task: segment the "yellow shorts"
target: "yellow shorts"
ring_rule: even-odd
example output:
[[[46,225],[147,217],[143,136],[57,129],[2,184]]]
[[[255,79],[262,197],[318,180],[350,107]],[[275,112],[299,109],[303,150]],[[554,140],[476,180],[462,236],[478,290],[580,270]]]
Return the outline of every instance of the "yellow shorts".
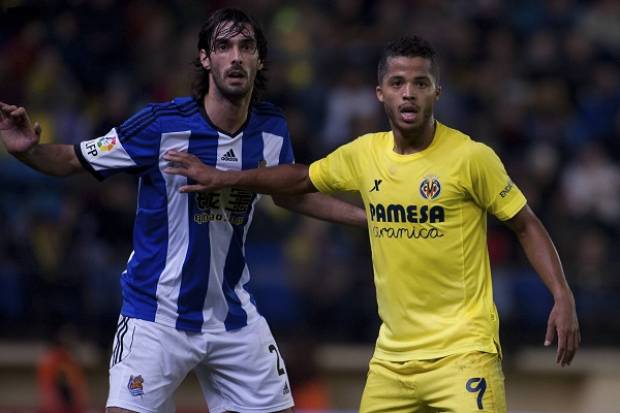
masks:
[[[360,413],[399,413],[425,412],[466,413],[485,412],[506,413],[507,409],[505,400],[504,379],[501,367],[501,362],[497,354],[478,352],[460,353],[437,359],[427,360],[416,360],[405,362],[395,362],[371,358],[367,380],[360,406]]]

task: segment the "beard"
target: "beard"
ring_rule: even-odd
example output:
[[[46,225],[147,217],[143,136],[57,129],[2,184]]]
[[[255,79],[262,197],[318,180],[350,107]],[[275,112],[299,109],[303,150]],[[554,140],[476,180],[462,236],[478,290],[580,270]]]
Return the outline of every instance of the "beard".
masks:
[[[226,82],[226,71],[224,74],[211,70],[211,77],[213,80],[213,84],[218,90],[221,95],[230,99],[236,100],[244,98],[252,92],[253,80],[245,70],[246,77],[241,79],[245,80],[237,85],[231,85]]]

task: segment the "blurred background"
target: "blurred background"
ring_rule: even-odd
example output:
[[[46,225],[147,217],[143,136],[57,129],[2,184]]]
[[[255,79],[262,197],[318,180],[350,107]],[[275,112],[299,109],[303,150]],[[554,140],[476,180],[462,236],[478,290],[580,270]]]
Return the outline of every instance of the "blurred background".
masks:
[[[363,133],[388,129],[382,108],[375,98],[376,64],[384,43],[403,34],[418,34],[430,40],[439,52],[443,92],[437,108],[438,120],[492,146],[549,230],[557,246],[577,300],[584,344],[572,367],[565,369],[553,366],[554,352],[541,349],[552,299],[527,262],[510,230],[490,218],[488,238],[505,356],[508,401],[512,412],[620,412],[620,242],[620,2],[613,0],[588,1],[562,0],[505,2],[498,0],[417,1],[323,0],[300,2],[281,0],[225,1],[34,1],[0,0],[0,100],[27,107],[31,118],[42,123],[44,141],[72,144],[104,134],[144,105],[190,94],[198,31],[210,12],[225,5],[244,8],[262,23],[269,42],[267,99],[285,109],[298,163],[309,163]],[[107,364],[120,303],[119,278],[130,252],[137,181],[127,176],[117,176],[101,184],[88,175],[63,180],[45,177],[21,165],[0,148],[0,412],[57,411],[58,399],[73,399],[76,411],[102,411],[107,389]],[[266,316],[283,351],[299,410],[356,410],[378,327],[368,236],[363,230],[328,225],[279,210],[267,197],[261,203],[250,234],[248,253],[259,310]],[[197,385],[191,377],[178,392],[179,412],[206,411]]]

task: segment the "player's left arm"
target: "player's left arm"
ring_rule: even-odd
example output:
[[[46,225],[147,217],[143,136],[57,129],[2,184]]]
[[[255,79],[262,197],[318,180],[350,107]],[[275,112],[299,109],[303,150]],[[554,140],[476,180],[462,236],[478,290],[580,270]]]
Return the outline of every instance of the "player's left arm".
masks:
[[[311,217],[335,223],[358,226],[364,228],[368,228],[366,213],[362,208],[325,194],[326,193],[353,191],[357,190],[355,183],[354,158],[353,154],[355,143],[350,143],[343,146],[306,168],[306,177],[310,186],[322,193],[313,192],[302,195],[292,195],[285,196],[273,194],[272,196],[275,203],[280,206]],[[263,170],[270,168],[258,168]]]
[[[354,205],[336,198],[320,193],[312,193],[301,195],[272,195],[273,202],[279,206],[304,215],[330,222],[367,228],[367,218],[364,210]]]
[[[515,216],[505,222],[515,233],[529,261],[553,295],[555,303],[549,316],[545,338],[545,346],[550,346],[557,332],[558,344],[556,362],[562,366],[566,366],[570,364],[581,342],[581,338],[574,297],[565,277],[557,251],[547,231],[541,222],[529,206],[525,205]]]

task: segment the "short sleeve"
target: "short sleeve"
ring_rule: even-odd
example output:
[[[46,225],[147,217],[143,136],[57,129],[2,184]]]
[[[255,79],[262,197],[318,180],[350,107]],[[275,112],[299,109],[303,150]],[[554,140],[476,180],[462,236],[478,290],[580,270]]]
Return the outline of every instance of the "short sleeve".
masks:
[[[328,192],[351,191],[358,190],[356,176],[355,159],[354,155],[356,150],[357,140],[340,147],[325,157],[311,164],[309,170],[309,176],[314,186],[321,192]]]
[[[522,209],[527,202],[525,197],[518,187],[513,182],[507,173],[504,166],[499,158],[491,148],[481,143],[475,142],[470,147],[467,160],[467,174],[465,186],[476,204],[502,221],[510,219]]]
[[[76,154],[84,167],[96,177],[101,180],[119,172],[138,173],[157,164],[161,134],[156,105],[149,105],[134,115],[120,126],[111,129],[106,135],[74,145]]]

